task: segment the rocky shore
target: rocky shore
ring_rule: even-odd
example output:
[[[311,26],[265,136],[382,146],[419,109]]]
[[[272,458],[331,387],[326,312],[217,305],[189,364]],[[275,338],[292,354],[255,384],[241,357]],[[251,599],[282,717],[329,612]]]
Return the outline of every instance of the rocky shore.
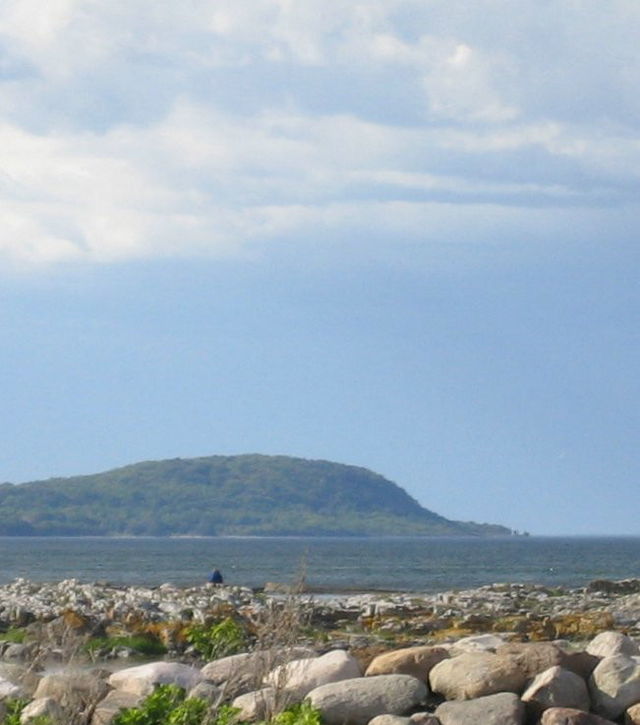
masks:
[[[523,584],[494,584],[471,590],[425,593],[313,595],[303,593],[257,592],[241,587],[125,587],[69,580],[45,585],[21,579],[0,587],[0,723],[12,709],[12,702],[20,701],[20,723],[112,724],[122,708],[139,706],[156,684],[175,683],[214,709],[227,702],[238,708],[241,720],[265,719],[286,705],[306,700],[319,710],[326,725],[410,725],[531,725],[640,723],[640,651],[634,638],[640,636],[640,580],[600,581],[578,589]],[[242,649],[229,657],[222,651],[204,656],[188,633],[229,620],[243,634]],[[140,665],[135,637],[158,643],[163,653]]]

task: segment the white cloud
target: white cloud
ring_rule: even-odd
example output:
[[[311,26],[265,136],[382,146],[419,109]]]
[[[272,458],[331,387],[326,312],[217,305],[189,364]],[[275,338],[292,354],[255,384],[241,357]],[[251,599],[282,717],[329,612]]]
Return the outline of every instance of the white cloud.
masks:
[[[463,237],[462,218],[473,235],[480,227],[470,220],[482,207],[505,239],[513,237],[516,221],[546,207],[545,231],[562,209],[583,211],[585,234],[593,233],[588,208],[612,214],[636,195],[640,157],[640,129],[629,110],[636,108],[640,67],[633,29],[640,24],[640,12],[623,0],[608,4],[606,24],[596,0],[570,7],[564,4],[555,25],[549,24],[551,9],[527,0],[516,17],[503,0],[476,6],[454,1],[370,0],[366,3],[332,4],[317,0],[191,0],[187,5],[146,0],[51,0],[46,6],[27,0],[9,0],[0,7],[0,34],[5,52],[0,58],[0,160],[0,255],[23,264],[78,260],[106,262],[163,255],[246,255],[288,236],[306,239],[323,233],[370,236],[380,245],[402,234],[421,236],[425,245],[454,229]],[[571,113],[572,93],[581,109],[600,107],[598,115]],[[598,56],[590,51],[605,40],[609,51]],[[606,87],[593,85],[591,78],[610,80]]]

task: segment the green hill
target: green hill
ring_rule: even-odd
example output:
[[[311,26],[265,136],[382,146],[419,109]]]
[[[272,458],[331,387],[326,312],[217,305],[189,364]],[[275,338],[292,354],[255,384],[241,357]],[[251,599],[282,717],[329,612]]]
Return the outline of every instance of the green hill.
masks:
[[[422,507],[401,488],[383,477],[363,468],[324,461],[308,460],[283,456],[241,455],[143,462],[98,474],[17,484],[0,484],[0,535],[160,535],[506,535],[512,532],[501,526],[450,521]]]

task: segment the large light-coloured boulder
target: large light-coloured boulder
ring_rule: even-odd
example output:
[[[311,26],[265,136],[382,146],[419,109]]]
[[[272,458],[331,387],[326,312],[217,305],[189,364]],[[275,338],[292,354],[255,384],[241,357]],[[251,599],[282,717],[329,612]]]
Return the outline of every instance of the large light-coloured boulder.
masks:
[[[640,725],[640,703],[629,707],[625,714],[625,725]]]
[[[279,666],[265,677],[265,684],[280,690],[284,689],[296,693],[297,697],[302,698],[313,689],[325,684],[356,678],[362,675],[358,662],[353,656],[344,650],[333,650],[320,657],[295,660],[284,665]]]
[[[53,698],[46,697],[33,700],[25,706],[20,715],[20,721],[21,725],[28,725],[37,720],[46,720],[48,725],[63,725],[69,720],[60,706]]]
[[[442,725],[522,725],[525,717],[524,706],[516,694],[506,692],[464,701],[454,701],[442,703],[435,711],[435,716]]]
[[[397,715],[383,714],[384,715],[379,715],[373,718],[369,721],[368,725],[409,725],[411,718]]]
[[[532,678],[551,667],[556,665],[572,671],[586,679],[598,663],[599,659],[584,652],[570,652],[558,644],[547,642],[516,642],[506,644],[496,650],[499,656],[508,655],[515,658],[528,679]]]
[[[204,679],[200,671],[193,667],[179,663],[161,662],[154,662],[117,671],[110,676],[108,682],[113,688],[134,694],[147,695],[151,693],[157,684],[175,684],[189,691]]]
[[[273,650],[265,650],[228,656],[208,663],[202,667],[201,672],[205,679],[217,685],[223,686],[225,697],[232,697],[260,688],[265,675],[278,666],[296,659],[317,657],[316,653],[311,648],[296,647],[292,648]]]
[[[0,677],[0,701],[7,699],[17,699],[23,697],[23,689],[18,685],[4,678]]]
[[[44,676],[39,682],[34,695],[34,699],[51,698],[57,702],[61,707],[70,712],[80,711],[92,706],[104,698],[110,689],[106,681],[99,676],[89,671],[64,671]]]
[[[570,708],[551,708],[544,711],[539,725],[616,725],[613,721],[601,717],[595,714],[582,711]]]
[[[448,650],[442,647],[432,646],[418,646],[386,652],[374,658],[367,669],[365,675],[372,676],[386,674],[407,674],[427,682],[429,673],[433,666],[444,659],[450,658]]]
[[[442,695],[448,700],[465,700],[477,698],[501,692],[510,692],[518,694],[524,689],[526,677],[514,658],[507,656],[500,656],[487,652],[470,652],[440,662],[431,669],[429,683],[432,690]]]
[[[522,696],[522,700],[535,712],[540,712],[551,707],[566,707],[580,710],[589,711],[591,704],[588,689],[585,681],[574,673],[558,666],[554,666],[537,675],[534,680],[525,691]]]
[[[113,690],[108,693],[106,697],[97,704],[94,710],[91,722],[91,725],[110,725],[120,712],[125,709],[138,707],[144,699],[143,695],[126,692],[118,690]]]
[[[311,691],[307,698],[313,706],[320,710],[324,725],[365,725],[376,716],[384,714],[402,715],[425,700],[428,693],[425,683],[411,676],[398,674],[363,677],[326,684]]]
[[[231,705],[238,710],[237,716],[240,721],[245,721],[268,720],[278,710],[276,698],[277,694],[274,688],[268,687],[255,691],[245,693],[235,698]]]
[[[640,702],[640,665],[636,659],[621,654],[603,658],[594,670],[589,680],[589,687],[593,708],[596,713],[606,718],[615,719],[629,707]]]
[[[497,649],[505,644],[505,640],[501,637],[494,634],[486,633],[465,637],[453,643],[451,650],[452,657],[467,652],[495,652]]]
[[[636,656],[640,655],[640,648],[636,642],[626,635],[622,633],[614,631],[607,631],[599,634],[590,642],[586,649],[589,654],[602,658],[620,654],[628,656]]]

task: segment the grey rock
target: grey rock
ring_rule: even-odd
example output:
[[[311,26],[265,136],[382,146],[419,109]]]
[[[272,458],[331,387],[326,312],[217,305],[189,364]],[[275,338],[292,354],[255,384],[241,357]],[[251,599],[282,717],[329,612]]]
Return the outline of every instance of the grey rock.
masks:
[[[606,718],[615,719],[619,716],[629,707],[640,702],[640,664],[633,658],[621,654],[603,658],[594,670],[589,680],[589,686],[594,712]]]
[[[510,693],[499,693],[466,701],[455,701],[442,703],[435,711],[435,715],[442,725],[522,725],[524,721],[524,707],[517,695]]]
[[[232,706],[238,709],[237,717],[241,720],[246,720],[250,721],[261,720],[268,720],[272,714],[276,712],[278,703],[276,696],[276,692],[272,687],[268,687],[255,691],[245,693],[235,698],[232,702]]]
[[[68,719],[60,705],[52,698],[46,697],[33,700],[25,706],[20,715],[20,721],[21,725],[28,725],[38,719],[46,719],[47,723],[51,723],[51,725],[64,725]]]
[[[595,714],[569,708],[550,708],[544,712],[540,721],[541,725],[616,725],[613,721],[601,717]]]
[[[620,654],[630,656],[636,656],[640,655],[640,648],[635,641],[623,633],[614,631],[607,631],[599,634],[590,642],[585,651],[592,655],[603,658]]]
[[[533,712],[539,713],[551,707],[561,707],[572,708],[585,711],[589,711],[591,703],[588,690],[585,681],[574,673],[558,666],[554,666],[539,674],[522,695],[523,702],[527,703]]]
[[[125,709],[138,707],[143,700],[144,696],[117,690],[112,690],[95,707],[91,721],[91,725],[110,725],[120,712]]]
[[[34,694],[34,699],[43,698],[50,698],[56,701],[61,707],[70,712],[82,711],[103,699],[110,689],[105,680],[90,672],[69,670],[63,672],[47,675],[41,679]]]
[[[384,715],[379,715],[370,720],[368,725],[409,725],[410,721],[409,717],[405,717],[397,715],[383,714]]]
[[[366,676],[372,676],[384,674],[408,674],[427,683],[430,670],[439,662],[449,657],[449,651],[443,647],[431,646],[419,646],[415,647],[405,648],[383,653],[374,658],[366,670]]]
[[[514,658],[485,652],[469,652],[441,662],[434,666],[429,677],[430,686],[433,691],[442,695],[448,700],[462,700],[473,699],[501,692],[512,692],[518,694],[523,690],[527,678]]]
[[[207,681],[200,682],[187,693],[188,698],[196,698],[204,700],[211,704],[216,705],[222,700],[223,694],[223,689]]]
[[[312,690],[324,684],[361,677],[362,674],[357,660],[350,654],[343,650],[333,650],[320,657],[295,660],[280,666],[268,674],[265,678],[265,684],[280,690],[284,689],[293,693],[301,699]]]
[[[113,673],[109,678],[108,683],[116,689],[136,694],[146,695],[151,693],[157,684],[175,684],[188,691],[197,685],[204,678],[198,669],[180,663],[160,662],[154,662],[121,670]]]
[[[400,715],[405,714],[425,700],[428,693],[426,685],[421,681],[408,675],[378,675],[347,680],[326,684],[311,691],[307,698],[312,705],[320,710],[325,725],[365,725],[376,716],[385,714]]]

